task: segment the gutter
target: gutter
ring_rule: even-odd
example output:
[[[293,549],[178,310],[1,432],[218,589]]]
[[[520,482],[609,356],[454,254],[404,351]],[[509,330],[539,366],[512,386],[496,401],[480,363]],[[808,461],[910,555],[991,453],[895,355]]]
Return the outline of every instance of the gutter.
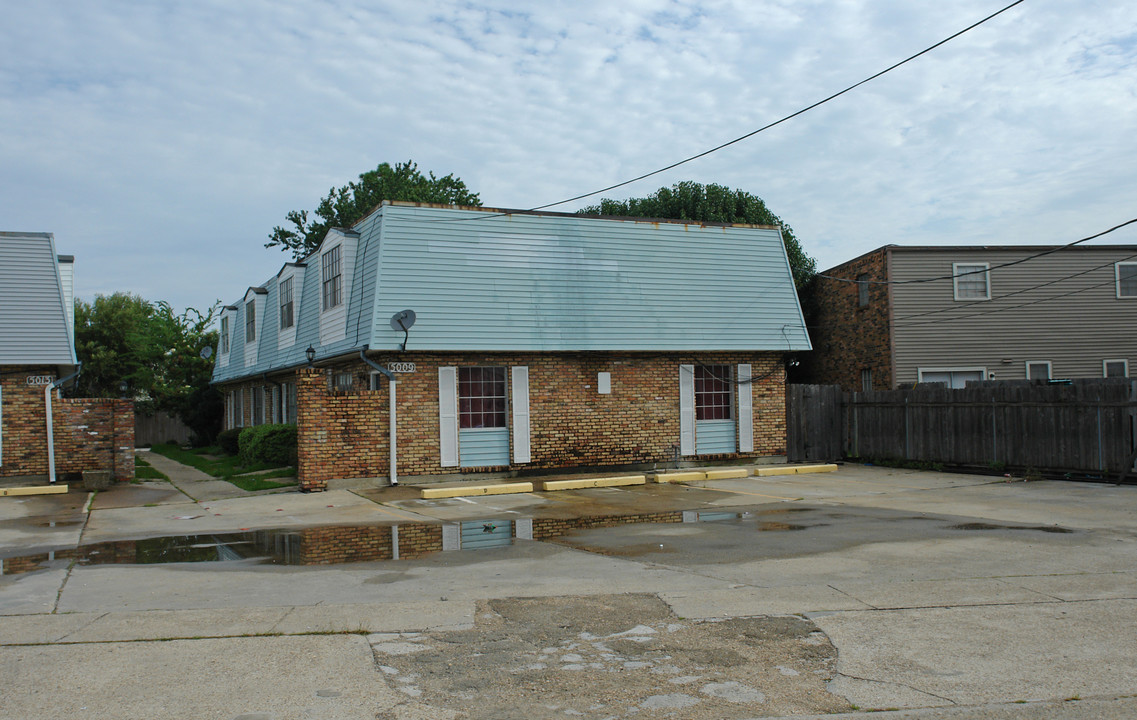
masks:
[[[56,478],[53,426],[52,392],[80,375],[82,368],[82,362],[80,361],[74,373],[45,386],[45,401],[47,432],[47,439],[49,483],[54,485]]]
[[[369,359],[366,355],[369,345],[364,345],[359,352],[361,360],[374,369],[387,377],[389,384],[389,481],[391,486],[398,486],[397,468],[396,397],[397,380],[394,373]]]

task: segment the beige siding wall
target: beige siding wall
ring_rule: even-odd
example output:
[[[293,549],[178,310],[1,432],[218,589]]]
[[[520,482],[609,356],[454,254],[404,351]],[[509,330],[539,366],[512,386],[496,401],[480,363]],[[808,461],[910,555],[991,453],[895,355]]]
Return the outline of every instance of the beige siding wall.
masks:
[[[1122,260],[1137,261],[1137,246],[1073,247],[1010,267],[990,271],[990,301],[955,301],[952,279],[906,285],[903,281],[951,275],[953,263],[988,263],[992,267],[1034,255],[1043,248],[891,248],[893,295],[896,384],[917,382],[918,368],[982,367],[999,380],[1026,379],[1026,362],[1050,361],[1054,378],[1101,377],[1103,360],[1128,359],[1130,376],[1137,376],[1137,299],[1117,299],[1113,263]]]

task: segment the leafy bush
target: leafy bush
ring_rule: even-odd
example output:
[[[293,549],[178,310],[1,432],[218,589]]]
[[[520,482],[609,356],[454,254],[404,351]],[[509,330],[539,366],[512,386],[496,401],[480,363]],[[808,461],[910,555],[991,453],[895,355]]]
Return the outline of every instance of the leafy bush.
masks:
[[[235,455],[239,454],[239,437],[242,431],[241,427],[222,431],[218,434],[216,439],[217,443],[226,454]]]
[[[267,463],[279,465],[292,465],[296,464],[297,446],[297,430],[295,425],[287,424],[276,424],[274,425],[263,425],[245,428],[241,432],[239,438],[239,454],[242,462],[249,464],[258,463]]]

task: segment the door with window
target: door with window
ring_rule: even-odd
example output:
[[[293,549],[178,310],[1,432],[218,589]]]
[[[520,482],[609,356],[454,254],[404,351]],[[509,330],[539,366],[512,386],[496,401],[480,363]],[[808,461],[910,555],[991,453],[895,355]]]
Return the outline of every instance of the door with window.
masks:
[[[701,364],[697,365],[681,365],[679,369],[680,401],[680,454],[684,456],[744,452],[754,452],[751,365]]]
[[[440,463],[442,467],[492,467],[531,463],[528,376],[528,366],[512,366],[508,378],[505,367],[490,366],[448,367],[439,367],[439,437]],[[507,410],[511,413],[511,423],[507,417]]]

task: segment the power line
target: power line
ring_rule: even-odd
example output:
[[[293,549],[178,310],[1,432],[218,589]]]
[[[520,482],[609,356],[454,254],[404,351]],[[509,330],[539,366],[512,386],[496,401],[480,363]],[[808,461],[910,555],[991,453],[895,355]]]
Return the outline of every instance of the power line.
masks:
[[[1137,253],[1118,260],[1112,260],[1089,269],[1068,275],[1043,283],[1012,292],[1004,294],[990,300],[977,300],[951,307],[932,310],[896,318],[896,322],[906,321],[911,319],[948,312],[966,310],[976,306],[986,306],[990,308],[990,303],[1001,301],[1014,296],[1019,295],[1072,279],[1115,265],[1120,262],[1124,262],[1137,259]],[[992,312],[1001,311],[1002,308],[989,310]],[[957,318],[949,317],[944,320],[952,320]]]
[[[533,212],[580,200],[617,189],[665,172],[709,155],[740,142],[806,113],[888,73],[942,46],[1015,7],[1026,0],[1016,0],[1014,2],[934,44],[858,82],[764,126],[704,151],[635,177],[594,191],[574,196],[566,199],[529,208],[524,212]],[[483,219],[512,214],[508,212],[493,215],[455,220],[459,221]]]
[[[1061,246],[1054,247],[1017,260],[997,265],[983,269],[954,274],[906,280],[860,280],[853,278],[844,278],[818,273],[814,276],[839,282],[854,283],[863,283],[871,285],[902,285],[932,282],[978,274],[987,273],[994,270],[1024,263],[1034,259],[1058,252],[1106,235],[1132,224],[1137,223],[1137,218],[1133,218],[1108,229]]]
[[[971,318],[1026,307],[1067,297],[1103,287],[1116,284],[1114,278],[1107,281],[1068,292],[1028,302],[1002,308],[996,308],[951,318],[942,318],[910,324],[906,327],[913,327],[927,324],[940,323]]]

